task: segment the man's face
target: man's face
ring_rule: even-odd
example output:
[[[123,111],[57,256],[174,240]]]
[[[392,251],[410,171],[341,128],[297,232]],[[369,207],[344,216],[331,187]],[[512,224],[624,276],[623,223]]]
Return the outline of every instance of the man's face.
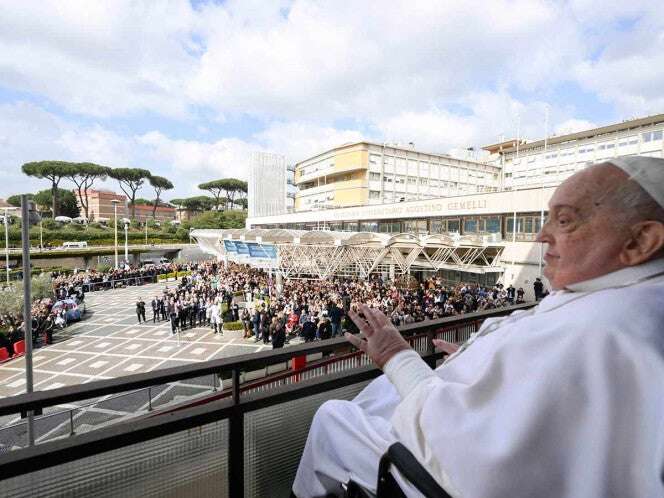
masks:
[[[625,180],[626,176],[622,171],[612,166],[595,166],[574,175],[561,184],[554,193],[549,205],[549,217],[537,237],[538,241],[546,244],[544,258],[546,265],[544,273],[551,283],[554,289],[561,289],[571,284],[598,277],[624,267],[618,259],[626,240],[626,230],[618,226],[615,207],[609,206],[605,199],[606,192]]]

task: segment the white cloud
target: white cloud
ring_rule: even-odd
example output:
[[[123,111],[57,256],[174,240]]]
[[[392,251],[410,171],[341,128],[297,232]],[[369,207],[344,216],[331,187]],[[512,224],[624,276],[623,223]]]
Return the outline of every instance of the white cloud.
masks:
[[[185,116],[187,104],[182,95],[184,80],[193,66],[194,58],[190,53],[193,44],[190,32],[195,16],[186,0],[167,2],[137,2],[126,0],[107,2],[93,2],[79,0],[65,2],[22,1],[5,3],[0,20],[0,80],[5,85],[23,91],[30,91],[45,96],[69,111],[92,116],[112,116],[147,110],[173,116]]]
[[[2,88],[24,93],[35,101],[47,100],[43,107],[23,102],[0,104],[0,165],[8,172],[2,188],[9,193],[33,184],[16,172],[22,162],[41,159],[87,160],[115,166],[142,166],[175,180],[178,196],[196,193],[197,183],[222,176],[246,177],[249,152],[258,149],[281,153],[294,162],[343,143],[361,140],[414,142],[417,148],[440,152],[480,145],[515,136],[519,120],[521,137],[540,138],[544,135],[545,101],[552,100],[548,129],[558,134],[593,127],[597,119],[584,109],[580,96],[565,103],[559,84],[573,82],[601,99],[624,117],[664,111],[664,35],[664,4],[642,0],[631,2],[581,0],[559,3],[542,0],[492,0],[485,2],[383,1],[235,0],[192,7],[188,0],[90,2],[83,0],[64,2],[28,0],[4,4],[0,24],[0,98],[14,98]],[[184,138],[180,126],[187,127],[204,139]],[[175,118],[161,123],[154,115]]]
[[[555,134],[560,135],[569,134],[581,131],[592,129],[598,126],[596,123],[590,121],[572,118],[565,121],[557,125],[555,129]]]
[[[358,131],[338,129],[333,127],[319,126],[312,123],[300,122],[275,122],[254,137],[258,147],[273,152],[285,155],[291,162],[296,162],[323,151],[346,143],[357,142],[368,138]]]

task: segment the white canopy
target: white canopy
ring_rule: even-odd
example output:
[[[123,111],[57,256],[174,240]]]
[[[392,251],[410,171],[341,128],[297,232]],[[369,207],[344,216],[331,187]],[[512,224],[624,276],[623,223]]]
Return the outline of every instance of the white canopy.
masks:
[[[502,272],[503,268],[499,264],[504,245],[492,237],[478,236],[420,235],[409,233],[392,234],[369,232],[312,231],[281,229],[197,229],[190,233],[204,252],[232,261],[252,263],[252,259],[238,252],[227,251],[224,241],[235,241],[276,247],[277,258],[270,262],[268,266],[286,277],[297,278],[326,278],[333,275],[366,277],[373,272],[388,272],[392,274],[407,274],[413,269],[432,271],[446,269],[477,273]],[[267,263],[260,258],[257,264],[264,268]]]

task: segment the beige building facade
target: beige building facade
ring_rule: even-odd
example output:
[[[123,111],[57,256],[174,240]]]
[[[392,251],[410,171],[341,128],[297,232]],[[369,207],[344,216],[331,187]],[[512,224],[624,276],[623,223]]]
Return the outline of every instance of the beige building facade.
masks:
[[[447,155],[428,153],[413,148],[367,142],[359,142],[334,148],[296,164],[294,182],[298,190],[295,198],[294,211],[299,212],[342,207],[382,204],[434,198],[465,193],[490,192],[498,190],[500,183],[500,168],[494,165],[453,158]]]

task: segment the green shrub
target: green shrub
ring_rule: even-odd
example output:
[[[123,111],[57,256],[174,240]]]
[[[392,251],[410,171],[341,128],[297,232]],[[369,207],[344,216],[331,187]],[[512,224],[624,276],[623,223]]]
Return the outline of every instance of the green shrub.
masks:
[[[224,322],[223,329],[231,331],[236,330],[243,330],[243,325],[241,321],[233,321],[229,322]]]
[[[104,273],[109,271],[111,269],[111,265],[107,263],[101,263],[96,266],[96,271]]]
[[[44,219],[42,222],[42,228],[45,230],[50,230],[57,229],[59,224],[52,219]]]

